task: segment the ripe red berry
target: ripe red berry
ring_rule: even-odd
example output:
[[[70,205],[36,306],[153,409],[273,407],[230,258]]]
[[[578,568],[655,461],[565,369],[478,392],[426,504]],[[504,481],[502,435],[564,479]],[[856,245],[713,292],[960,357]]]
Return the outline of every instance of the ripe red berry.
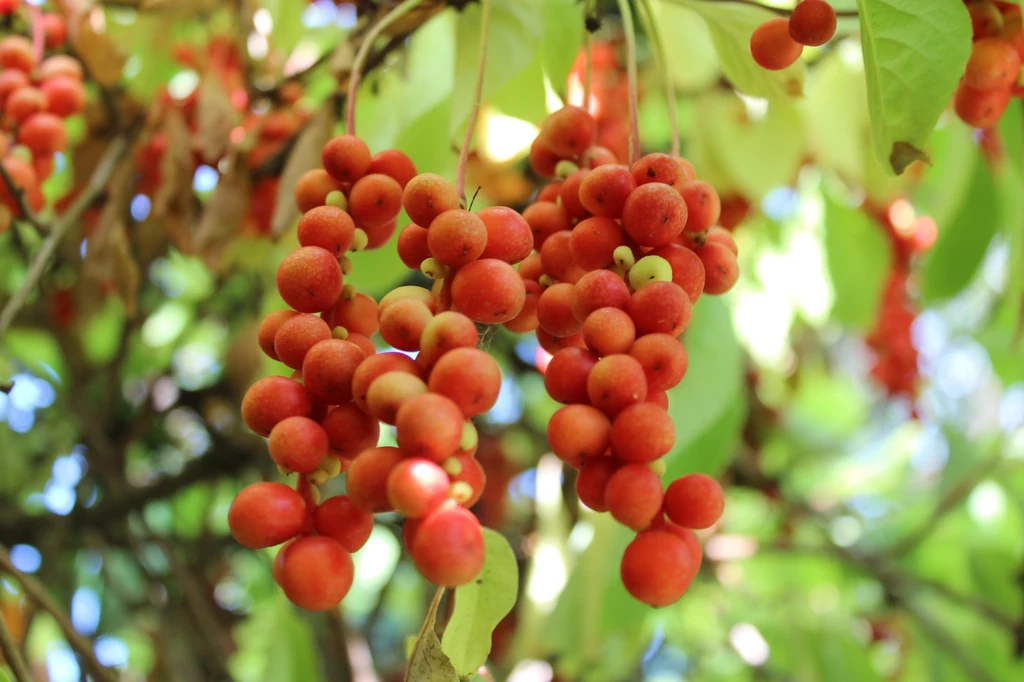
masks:
[[[958,116],[968,125],[978,128],[991,128],[997,124],[1008,107],[1012,97],[1012,89],[1003,89],[984,91],[973,88],[961,81],[954,96],[954,108]]]
[[[611,438],[613,453],[623,461],[644,464],[651,462],[669,453],[675,442],[675,428],[672,419],[664,408],[650,402],[640,402],[623,409],[616,417],[612,426]]]
[[[361,409],[354,403],[348,403],[337,407],[329,412],[321,424],[328,436],[333,453],[346,460],[352,460],[365,450],[375,447],[379,441],[380,427],[379,422]]]
[[[271,431],[268,444],[271,457],[275,463],[291,471],[302,474],[312,472],[320,466],[328,455],[329,445],[327,434],[318,423],[308,418],[296,416],[282,420]]]
[[[483,209],[476,214],[486,227],[486,246],[479,258],[494,258],[512,264],[519,263],[529,256],[534,246],[533,234],[530,225],[521,214],[510,208],[498,206]]]
[[[537,313],[539,298],[544,289],[536,281],[524,280],[526,295],[523,308],[515,318],[504,323],[503,326],[514,333],[521,334],[537,330],[539,326],[539,321]]]
[[[312,406],[309,395],[303,385],[294,380],[278,376],[272,376],[261,379],[250,386],[243,398],[241,408],[243,420],[247,427],[256,433],[265,437],[269,436],[274,426],[281,421],[292,416],[312,416]]]
[[[82,112],[85,107],[85,92],[81,80],[67,76],[57,76],[42,83],[40,88],[46,96],[48,103],[48,111],[62,118]]]
[[[302,364],[303,383],[314,400],[327,405],[338,405],[347,403],[353,398],[352,383],[356,370],[366,356],[362,349],[347,340],[328,339],[313,346],[307,353]]]
[[[618,222],[609,218],[593,217],[584,220],[577,224],[572,230],[569,244],[571,257],[576,264],[585,269],[594,271],[614,265],[613,251],[626,243],[626,235]]]
[[[45,46],[52,49],[62,46],[66,40],[67,36],[67,28],[63,17],[57,14],[50,13],[42,14],[42,21],[45,38]]]
[[[84,77],[82,64],[75,58],[68,55],[54,55],[44,60],[40,65],[37,71],[36,76],[40,82],[44,82],[54,77],[61,76],[68,76],[81,81]]]
[[[614,457],[598,457],[589,458],[581,465],[576,482],[576,492],[581,502],[591,509],[598,512],[608,511],[605,495],[609,480],[621,465]]]
[[[507,263],[496,259],[482,259],[473,262],[459,270],[453,277],[451,292],[453,308],[476,322],[494,324],[506,322],[516,317],[522,309],[525,302],[525,287],[522,279],[513,267]]]
[[[653,250],[649,254],[661,257],[668,261],[672,269],[672,282],[679,286],[686,292],[692,303],[696,303],[704,289],[705,279],[705,273],[703,264],[698,256],[692,250],[678,244],[669,244]]]
[[[367,173],[387,175],[396,181],[404,191],[406,186],[417,174],[417,170],[413,161],[404,153],[396,149],[389,149],[378,153],[372,157]]]
[[[333,310],[334,322],[336,326],[343,327],[350,333],[361,334],[368,337],[376,333],[379,329],[378,314],[378,305],[371,297],[359,292],[355,297],[349,300],[339,299]]]
[[[337,260],[329,251],[315,246],[301,247],[284,258],[277,272],[277,284],[279,293],[287,304],[300,312],[313,313],[326,310],[335,304],[340,296],[343,283],[343,276]]]
[[[643,401],[646,397],[648,388],[643,368],[636,359],[628,355],[615,354],[607,356],[599,360],[590,372],[587,383],[587,389],[591,404],[609,415],[614,415],[629,405]]]
[[[369,413],[383,422],[394,425],[397,418],[397,413],[404,403],[415,397],[426,393],[428,389],[424,381],[417,376],[403,371],[392,371],[379,376],[371,383],[367,393],[366,402]]]
[[[580,170],[570,175],[562,182],[559,194],[560,203],[564,209],[567,216],[572,220],[577,221],[589,217],[590,213],[581,201],[580,194],[582,184],[590,171],[584,170]]]
[[[23,71],[15,69],[5,69],[0,72],[0,107],[6,106],[7,101],[11,94],[24,88],[29,87],[31,82],[27,74]],[[4,113],[10,113],[9,111]]]
[[[46,112],[40,112],[33,115],[23,122],[18,131],[18,141],[32,151],[35,156],[47,156],[66,149],[68,141],[67,132],[61,119],[56,115]]]
[[[417,358],[417,364],[429,368],[446,353],[457,348],[472,348],[477,346],[479,339],[479,334],[475,324],[467,317],[460,313],[452,311],[445,311],[433,317],[427,325],[422,334],[420,341],[420,352]]]
[[[397,430],[397,441],[405,456],[423,458],[437,462],[442,462],[458,450],[464,426],[464,419],[460,406],[447,397],[436,393],[427,393],[408,400],[398,411],[395,423]]]
[[[326,250],[336,257],[343,255],[351,247],[355,229],[355,225],[350,215],[342,209],[332,206],[318,206],[305,213],[300,219],[297,228],[297,235],[300,245],[306,247],[316,246]]]
[[[682,185],[680,192],[686,204],[688,218],[684,229],[688,232],[702,232],[711,228],[718,220],[721,213],[721,202],[718,194],[710,184],[704,181],[694,180]]]
[[[584,109],[574,106],[566,106],[551,114],[544,124],[542,135],[548,147],[557,155],[563,158],[570,158],[579,155],[593,144],[597,130],[597,125],[593,117]]]
[[[579,189],[579,199],[585,209],[594,215],[616,219],[622,217],[623,209],[627,199],[636,188],[637,184],[628,166],[608,164],[600,166],[585,175]]]
[[[587,391],[587,381],[592,370],[598,359],[597,355],[585,349],[573,347],[559,350],[554,353],[545,371],[544,378],[545,387],[549,395],[555,400],[564,404],[585,403],[589,402]]]
[[[549,236],[540,249],[541,260],[544,271],[552,278],[564,282],[573,283],[579,280],[585,273],[582,269],[573,259],[571,253],[571,231],[562,231]]]
[[[692,303],[682,288],[671,282],[652,282],[633,293],[627,306],[627,311],[635,323],[638,336],[662,332],[677,337],[686,329],[692,316]]]
[[[333,138],[326,143],[322,152],[322,163],[326,172],[338,182],[354,183],[367,173],[371,163],[371,157],[369,149],[363,141],[352,135],[342,135]]]
[[[601,411],[588,405],[569,405],[558,410],[549,421],[547,429],[548,442],[555,454],[571,465],[577,467],[589,459],[601,457],[608,448],[611,430],[611,422]]]
[[[357,225],[372,228],[388,224],[396,218],[401,210],[403,191],[397,181],[383,174],[364,175],[353,185],[348,198],[348,210]]]
[[[429,173],[423,173],[410,180],[404,189],[402,202],[407,214],[412,222],[422,226],[429,226],[435,218],[445,211],[459,209],[460,205],[459,197],[454,186],[441,176]]]
[[[801,0],[789,17],[788,32],[793,40],[802,45],[811,46],[821,46],[828,42],[835,34],[837,25],[836,12],[826,0]]]
[[[278,330],[274,338],[274,348],[277,359],[293,369],[301,369],[307,353],[316,345],[331,338],[331,332],[327,324],[318,316],[307,314],[298,314],[284,321]]]
[[[449,487],[449,478],[443,469],[435,463],[426,459],[413,457],[399,462],[389,474],[386,490],[389,502],[396,511],[409,518],[422,518],[439,506],[448,497]]]
[[[0,67],[16,69],[27,73],[31,72],[36,63],[35,55],[30,41],[23,36],[15,35],[9,35],[0,40]]]
[[[637,339],[628,351],[629,355],[639,361],[644,371],[650,391],[665,391],[677,385],[685,376],[688,366],[688,358],[685,348],[677,338],[667,334],[648,334]]]
[[[981,90],[997,90],[1007,88],[1016,83],[1021,71],[1021,58],[1012,44],[999,38],[986,38],[973,43],[972,51],[964,73],[964,81],[968,86]]]
[[[537,174],[542,177],[551,178],[555,177],[555,170],[557,165],[561,159],[547,144],[543,136],[538,136],[532,144],[529,153],[529,159],[531,166]]]
[[[739,268],[736,256],[728,248],[719,243],[708,242],[696,251],[705,268],[705,292],[711,295],[718,295],[726,293],[735,285],[739,276]]]
[[[683,170],[677,161],[667,154],[659,153],[653,153],[644,156],[635,163],[630,170],[637,186],[655,182],[670,185],[675,185],[683,175]]]
[[[353,397],[358,406],[365,411],[369,411],[368,401],[368,392],[371,385],[376,379],[386,373],[393,371],[400,371],[407,372],[422,378],[424,372],[413,359],[404,354],[396,352],[384,352],[366,358],[357,368],[352,380]]]
[[[441,214],[431,222],[428,231],[428,243],[432,256],[443,264],[453,268],[460,268],[476,260],[481,256],[487,244],[488,232],[486,225],[476,214],[460,209],[454,209]]]
[[[570,219],[564,207],[558,203],[543,202],[533,204],[526,208],[522,215],[529,225],[533,234],[534,248],[539,250],[550,236],[558,232],[571,229]]]
[[[373,515],[356,507],[347,496],[339,495],[325,499],[316,509],[314,520],[314,527],[318,535],[329,537],[337,541],[348,553],[354,553],[363,547],[372,533],[374,522]]]
[[[350,556],[338,541],[322,536],[310,536],[297,539],[282,550],[284,556],[278,574],[278,582],[288,598],[299,607],[312,611],[321,611],[336,607],[346,595],[351,587],[354,575],[354,567]]]
[[[776,17],[763,23],[753,31],[750,41],[750,48],[753,59],[763,68],[770,70],[781,70],[795,63],[802,53],[803,47],[790,36],[788,19],[781,17]]]
[[[991,2],[984,1],[972,2],[967,7],[971,17],[972,25],[973,40],[977,41],[984,38],[998,37],[1002,31],[1004,23],[1003,17],[998,7]]]
[[[660,478],[647,466],[642,464],[624,464],[608,480],[605,493],[605,503],[613,517],[625,526],[638,531],[648,527],[661,510],[662,500],[662,490]]]
[[[447,472],[452,486],[458,483],[464,483],[468,486],[471,493],[468,497],[457,498],[458,486],[448,492],[459,505],[468,509],[473,507],[480,499],[484,491],[486,480],[486,474],[481,464],[473,456],[466,454],[458,454],[447,460],[443,465]],[[456,469],[459,473],[453,474]]]
[[[581,331],[583,324],[576,316],[573,311],[574,285],[566,283],[556,283],[546,289],[541,295],[538,302],[538,318],[541,328],[555,336],[560,337],[570,336]]]
[[[419,270],[424,260],[431,257],[428,245],[428,230],[413,223],[409,223],[400,231],[396,246],[399,257],[410,270]]]
[[[394,447],[376,447],[364,451],[356,457],[346,474],[347,492],[352,503],[360,509],[371,514],[391,511],[392,507],[387,497],[387,480],[391,472],[403,458],[402,451]]]
[[[417,568],[428,581],[438,585],[452,588],[468,583],[478,575],[483,565],[484,557],[484,544],[479,522],[474,515],[462,507],[445,504],[435,510],[421,521],[416,529],[412,547],[408,549]]]
[[[600,356],[627,352],[636,339],[636,328],[630,316],[624,311],[618,308],[606,307],[597,309],[589,314],[584,323],[582,332],[584,341],[589,349]]]
[[[608,270],[595,270],[584,275],[575,285],[573,303],[573,309],[578,319],[585,320],[589,314],[598,309],[608,307],[625,309],[629,303],[630,295],[628,287],[623,278]]]
[[[669,243],[684,230],[687,223],[687,205],[677,190],[669,186],[650,182],[635,189],[626,201],[623,211],[622,222],[628,234],[641,245],[658,247]]]
[[[237,494],[228,511],[228,523],[233,537],[242,545],[250,549],[260,549],[277,545],[290,540],[302,531],[306,521],[306,506],[301,496],[293,489],[281,483],[271,482],[261,482],[246,487]]]
[[[257,332],[258,344],[265,354],[272,359],[277,360],[278,356],[274,348],[274,343],[276,335],[283,324],[290,319],[300,314],[292,310],[288,310],[282,309],[273,311],[265,316],[261,322]]]
[[[674,534],[663,530],[649,530],[639,533],[627,547],[622,559],[620,575],[626,589],[636,599],[652,607],[662,607],[677,602],[687,590],[694,574],[692,558],[685,542]]]
[[[474,348],[457,348],[446,354],[436,362],[430,374],[429,381],[430,391],[446,396],[457,404],[466,418],[470,418],[488,411],[496,403],[501,386],[501,372],[496,360],[487,352]]]
[[[316,207],[325,205],[327,195],[342,188],[325,170],[315,169],[302,174],[296,183],[294,190],[294,196],[298,209],[304,213]]]
[[[724,509],[724,496],[721,488],[715,480],[703,474],[691,474],[675,480],[668,487],[665,493],[664,511],[671,521],[686,528],[697,529],[708,528],[717,523]]]
[[[421,301],[411,297],[395,302],[380,311],[380,332],[385,341],[396,349],[408,351],[416,351],[420,349],[420,340],[424,330],[433,317],[430,309]]]

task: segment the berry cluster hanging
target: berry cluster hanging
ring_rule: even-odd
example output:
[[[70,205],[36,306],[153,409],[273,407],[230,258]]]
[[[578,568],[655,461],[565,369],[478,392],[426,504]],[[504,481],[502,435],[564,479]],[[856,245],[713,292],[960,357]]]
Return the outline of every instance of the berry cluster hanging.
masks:
[[[1013,96],[1024,96],[1024,88],[1019,84],[1024,56],[1024,22],[1020,5],[1011,2],[965,1],[972,20],[973,44],[971,54],[954,98],[954,108],[958,116],[967,124],[979,128],[991,128],[997,124],[1006,110]]]

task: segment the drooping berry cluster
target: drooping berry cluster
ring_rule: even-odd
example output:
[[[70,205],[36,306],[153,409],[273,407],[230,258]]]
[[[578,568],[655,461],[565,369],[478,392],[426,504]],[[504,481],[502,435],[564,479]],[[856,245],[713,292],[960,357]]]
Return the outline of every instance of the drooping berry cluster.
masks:
[[[1013,96],[1024,94],[1020,86],[1021,66],[1024,59],[1024,24],[1020,5],[1010,2],[997,2],[965,0],[972,19],[973,45],[970,57],[954,98],[954,108],[958,116],[967,124],[979,128],[990,128],[996,125],[1007,108]]]
[[[65,54],[44,55],[45,50],[56,51],[63,47],[68,31],[62,17],[55,14],[41,14],[32,30],[42,31],[43,40],[34,45],[31,39],[22,35],[10,34],[0,40],[0,161],[16,187],[24,193],[27,205],[34,211],[42,210],[44,202],[40,184],[51,175],[55,167],[55,154],[66,149],[69,138],[63,120],[82,111],[85,105],[82,65],[78,60]],[[11,217],[20,216],[21,209],[6,183],[0,182],[0,208],[10,213],[0,217],[0,233],[7,228]],[[11,3],[5,10],[7,21],[21,21],[18,3]]]
[[[835,11],[826,0],[801,0],[789,17],[777,17],[766,21],[756,28],[751,36],[750,45],[751,55],[760,66],[768,70],[780,70],[789,67],[801,56],[804,46],[822,46],[834,36],[837,25],[837,16]]]
[[[292,602],[307,609],[329,609],[342,599],[352,583],[351,554],[369,538],[375,513],[397,511],[406,517],[403,540],[416,566],[429,581],[452,588],[475,579],[483,563],[483,538],[477,518],[468,510],[484,492],[485,473],[474,457],[479,439],[471,419],[494,406],[502,381],[498,363],[478,347],[478,323],[503,322],[517,317],[526,299],[526,286],[512,266],[532,252],[532,233],[524,218],[510,208],[494,207],[474,213],[462,208],[455,186],[437,175],[419,174],[408,156],[394,149],[371,156],[366,144],[353,135],[330,139],[322,152],[323,168],[302,175],[295,188],[295,200],[303,212],[297,228],[300,248],[285,258],[277,273],[278,292],[292,309],[271,312],[260,325],[259,342],[264,352],[295,370],[291,378],[270,376],[253,384],[242,401],[244,423],[268,440],[271,456],[283,472],[300,474],[296,491],[279,483],[260,483],[241,491],[228,516],[233,534],[246,547],[267,547],[286,542],[275,562],[275,577]],[[415,286],[401,286],[377,301],[343,282],[352,265],[345,252],[378,246],[389,240],[402,207],[412,219],[397,241],[400,255],[410,268],[421,269],[437,279],[433,291]],[[346,471],[348,494],[320,501],[317,486]],[[397,447],[377,447],[381,422],[395,427]],[[370,338],[378,332],[386,343],[402,352],[378,352]]]
[[[552,355],[545,369],[545,385],[552,398],[567,405],[554,414],[548,426],[548,441],[554,453],[578,471],[577,490],[582,503],[598,511],[610,511],[618,521],[639,533],[622,559],[622,580],[633,597],[659,607],[677,601],[686,590],[700,562],[700,545],[690,528],[706,528],[717,522],[723,507],[722,491],[713,480],[700,474],[679,478],[663,494],[658,460],[670,452],[676,437],[666,391],[681,382],[689,361],[679,337],[690,322],[692,307],[702,293],[721,294],[729,290],[738,278],[736,246],[729,232],[715,226],[720,212],[719,196],[709,184],[699,180],[686,159],[651,153],[630,166],[619,164],[609,149],[593,146],[595,121],[587,111],[569,105],[549,116],[531,150],[533,168],[543,176],[561,178],[540,191],[537,201],[524,212],[538,250],[521,263],[519,273],[528,288],[523,313],[504,325],[517,333],[534,331],[543,349]]]

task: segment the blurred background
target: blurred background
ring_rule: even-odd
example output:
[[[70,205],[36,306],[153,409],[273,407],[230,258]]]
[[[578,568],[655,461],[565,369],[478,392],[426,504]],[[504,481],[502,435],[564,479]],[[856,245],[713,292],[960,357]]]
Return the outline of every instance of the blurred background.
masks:
[[[678,434],[667,477],[701,470],[719,477],[728,493],[723,522],[703,534],[706,561],[685,599],[657,612],[627,597],[616,568],[630,532],[577,503],[573,473],[545,449],[546,422],[557,406],[543,390],[544,353],[533,338],[497,329],[486,340],[505,373],[499,402],[479,423],[487,492],[473,512],[506,535],[517,555],[522,582],[517,606],[495,631],[489,674],[515,682],[715,681],[1000,682],[1024,678],[1024,110],[1016,100],[995,130],[982,134],[944,114],[928,149],[933,162],[892,178],[873,156],[857,21],[841,19],[836,42],[805,52],[794,97],[742,96],[723,75],[723,62],[737,59],[764,11],[731,3],[651,1],[668,53],[668,72],[658,73],[647,37],[639,36],[641,140],[645,151],[668,151],[673,126],[663,94],[667,78],[676,91],[683,153],[723,197],[723,221],[740,246],[741,280],[729,296],[700,300],[685,339],[691,368],[670,399]],[[315,615],[292,608],[270,577],[272,551],[244,551],[227,533],[226,511],[236,492],[253,481],[279,478],[262,442],[241,424],[238,404],[251,381],[284,369],[260,354],[255,330],[262,315],[282,305],[273,282],[277,264],[296,245],[290,184],[320,157],[304,143],[312,121],[338,113],[337,83],[351,65],[353,43],[391,3],[282,0],[119,0],[45,5],[88,27],[76,48],[91,73],[87,111],[66,121],[72,143],[42,187],[49,204],[60,207],[79,193],[108,143],[124,136],[132,151],[65,244],[41,286],[0,340],[0,613],[40,682],[79,682],[93,664],[61,629],[68,624],[99,663],[116,668],[124,681],[359,682],[403,680],[407,638],[418,631],[433,591],[402,552],[399,519],[384,514],[356,559],[355,584],[339,611]],[[564,102],[583,104],[582,5],[572,0],[496,2],[485,99],[466,186],[480,189],[477,205],[527,206],[542,185],[525,160],[540,121]],[[476,66],[477,4],[428,0],[380,41],[360,88],[357,129],[373,151],[397,146],[425,170],[452,177]],[[599,142],[625,157],[628,123],[622,28],[613,3],[599,3],[594,18],[591,109],[600,121]],[[377,298],[395,286],[426,281],[403,266],[392,246],[355,255],[354,285]],[[37,233],[17,222],[0,235],[0,296],[7,298],[23,280]],[[34,604],[12,567],[46,590],[66,622]],[[779,83],[751,72],[757,90],[769,91]]]

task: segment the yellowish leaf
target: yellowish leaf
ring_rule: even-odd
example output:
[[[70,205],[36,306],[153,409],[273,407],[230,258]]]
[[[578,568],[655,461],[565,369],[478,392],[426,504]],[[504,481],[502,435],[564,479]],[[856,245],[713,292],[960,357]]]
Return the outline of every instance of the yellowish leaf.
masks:
[[[320,167],[323,147],[332,135],[335,118],[333,102],[329,99],[321,107],[299,135],[284,167],[281,176],[274,214],[271,223],[271,233],[275,238],[280,236],[290,228],[299,215],[299,211],[294,199],[294,188],[298,180],[304,173]]]

